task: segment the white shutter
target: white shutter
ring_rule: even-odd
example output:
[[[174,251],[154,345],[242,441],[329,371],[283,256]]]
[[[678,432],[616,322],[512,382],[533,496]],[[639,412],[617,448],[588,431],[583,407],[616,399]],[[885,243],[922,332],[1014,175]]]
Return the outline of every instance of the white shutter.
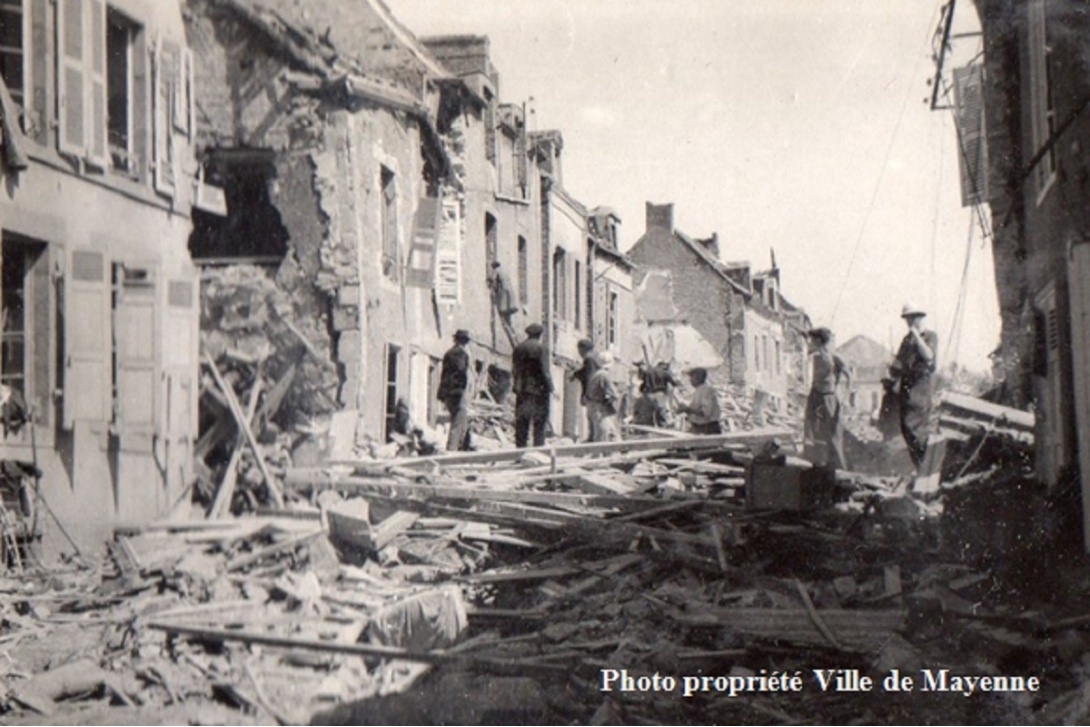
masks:
[[[108,261],[104,252],[87,248],[69,248],[67,252],[64,325],[65,369],[63,396],[64,425],[70,429],[76,421],[107,422],[111,390],[110,362],[111,350],[110,325],[110,281]]]
[[[197,376],[199,368],[199,286],[196,270],[188,274],[166,279],[163,286],[161,364],[161,402],[158,428],[161,441],[167,446],[164,458],[168,466],[168,477],[173,477],[181,469],[185,481],[192,466],[191,456],[198,425],[198,406]]]
[[[59,114],[58,147],[61,152],[82,157],[87,146],[87,120],[89,115],[86,101],[87,95],[84,60],[86,7],[84,0],[56,0],[58,57],[57,86]]]
[[[435,285],[436,299],[439,304],[452,306],[461,303],[461,268],[462,226],[461,205],[457,197],[443,198],[441,209],[441,216],[435,267]]]
[[[106,58],[106,3],[102,0],[90,0],[88,25],[90,36],[85,45],[87,50],[86,65],[86,80],[88,91],[86,106],[88,117],[86,128],[89,134],[87,142],[87,157],[90,162],[104,170],[109,164],[107,111]]]
[[[127,451],[150,451],[156,427],[157,382],[156,377],[156,283],[154,270],[125,268],[119,270],[113,319],[114,329],[116,380],[115,423],[120,439],[121,448]]]
[[[154,70],[152,94],[153,120],[153,155],[155,171],[154,180],[156,191],[173,196],[175,186],[175,176],[172,116],[173,89],[176,84],[176,78],[179,50],[176,44],[165,43],[160,39],[156,42],[153,62]]]

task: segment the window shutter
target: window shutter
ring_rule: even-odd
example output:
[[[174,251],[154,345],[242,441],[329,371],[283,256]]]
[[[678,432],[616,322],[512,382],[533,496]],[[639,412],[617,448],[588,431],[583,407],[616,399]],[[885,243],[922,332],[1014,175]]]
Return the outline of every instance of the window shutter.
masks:
[[[31,21],[30,46],[32,99],[26,103],[26,134],[43,145],[50,144],[52,111],[50,87],[51,71],[48,53],[48,44],[52,29],[49,24],[48,0],[32,0],[30,5]]]
[[[57,0],[58,74],[57,78],[59,115],[58,147],[61,152],[82,157],[87,146],[87,119],[85,66],[84,59],[84,43],[85,7],[84,0]]]
[[[156,335],[156,289],[154,275],[148,271],[121,268],[118,283],[117,302],[114,312],[114,334],[116,369],[116,397],[114,418],[122,449],[128,451],[150,451],[156,423],[156,402],[157,396],[155,339]]]
[[[439,304],[451,306],[460,304],[461,274],[462,218],[460,200],[453,198],[443,198],[441,205],[441,216],[435,267],[435,283],[436,299]]]
[[[70,429],[78,421],[105,423],[108,418],[110,395],[110,295],[107,259],[103,252],[86,248],[69,248],[67,255],[65,299],[65,370],[63,394],[64,425]]]
[[[983,101],[983,65],[979,63],[954,70],[955,109],[959,146],[959,164],[961,183],[962,207],[987,202],[987,148],[985,132],[985,119]]]
[[[608,285],[602,281],[596,281],[593,286],[594,292],[593,315],[593,335],[595,343],[601,347],[607,341],[607,333],[609,326]]]
[[[154,63],[153,111],[154,143],[153,147],[155,174],[154,178],[156,191],[173,196],[175,184],[174,154],[171,105],[173,100],[173,88],[176,83],[176,72],[179,55],[178,45],[160,40],[156,44]]]
[[[90,0],[90,40],[87,46],[89,53],[87,60],[87,81],[90,94],[87,106],[89,113],[89,118],[86,127],[90,133],[88,144],[88,158],[91,163],[102,169],[106,169],[109,163],[107,132],[106,45],[106,3],[102,0]]]
[[[436,247],[439,223],[440,199],[435,197],[424,197],[419,199],[414,221],[413,235],[408,257],[405,285],[422,288],[432,288],[435,278]]]
[[[159,447],[157,454],[167,466],[168,478],[182,472],[181,482],[188,481],[193,467],[192,454],[195,434],[198,430],[197,379],[199,355],[199,287],[197,274],[194,269],[190,274],[168,279],[162,287],[164,294],[160,308],[162,321],[161,334],[159,391],[161,404],[159,408],[157,427]]]

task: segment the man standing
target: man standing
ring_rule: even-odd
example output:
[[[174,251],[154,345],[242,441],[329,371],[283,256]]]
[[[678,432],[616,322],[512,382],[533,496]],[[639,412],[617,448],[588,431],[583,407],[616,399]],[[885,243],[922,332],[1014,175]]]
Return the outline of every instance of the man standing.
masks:
[[[573,381],[578,380],[581,384],[581,404],[587,409],[588,433],[590,441],[597,441],[595,437],[594,422],[588,403],[587,394],[591,380],[597,368],[595,350],[593,342],[588,339],[581,339],[577,345],[577,350],[583,361],[582,367],[573,372],[569,379]]]
[[[808,337],[811,354],[812,384],[807,401],[804,422],[804,439],[812,444],[813,450],[810,455],[814,464],[830,466],[839,469],[847,469],[848,465],[844,451],[840,404],[837,394],[838,387],[842,379],[850,386],[851,376],[849,369],[842,359],[831,351],[832,332],[827,328],[818,328],[809,332]]]
[[[470,338],[468,331],[460,328],[454,335],[454,345],[445,354],[442,361],[438,398],[442,401],[450,413],[451,421],[447,444],[447,451],[464,451],[469,449],[469,437],[468,398],[470,359],[467,349]]]
[[[661,359],[654,367],[643,370],[643,382],[641,388],[642,393],[648,397],[654,406],[654,427],[668,427],[672,418],[669,405],[673,392],[680,383],[670,370],[669,362]]]
[[[914,466],[919,468],[926,454],[929,435],[933,387],[933,374],[936,370],[938,341],[936,332],[924,329],[923,322],[926,312],[910,303],[902,308],[902,316],[908,327],[908,332],[902,342],[890,371],[892,377],[898,382],[901,430]]]
[[[688,415],[689,431],[694,434],[705,435],[721,434],[722,430],[720,421],[721,412],[716,391],[707,382],[707,373],[706,369],[698,367],[689,371],[690,382],[694,389],[693,397],[690,403],[679,407],[680,412]]]
[[[526,328],[527,338],[516,346],[513,352],[513,390],[516,396],[516,446],[522,448],[527,447],[532,429],[534,446],[543,446],[545,442],[545,433],[549,417],[549,408],[553,387],[547,353],[541,340],[544,330],[540,324],[534,323]]]
[[[597,367],[590,379],[585,395],[589,415],[592,422],[593,442],[617,441],[621,439],[617,418],[619,398],[615,385],[611,377],[611,370],[615,359],[607,350],[596,354]]]

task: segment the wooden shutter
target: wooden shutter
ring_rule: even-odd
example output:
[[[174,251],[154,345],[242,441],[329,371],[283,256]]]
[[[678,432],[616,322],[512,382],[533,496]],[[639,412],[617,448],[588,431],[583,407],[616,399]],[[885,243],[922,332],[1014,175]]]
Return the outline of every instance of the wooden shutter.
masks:
[[[70,429],[76,421],[106,422],[108,418],[111,385],[110,368],[110,282],[106,255],[102,251],[86,248],[69,248],[67,255],[65,295],[65,321],[64,325],[65,367],[63,398],[64,425]]]
[[[462,225],[461,204],[457,198],[443,198],[441,206],[441,218],[435,266],[435,283],[436,299],[438,303],[451,306],[461,303],[460,293],[461,287],[461,233]]]
[[[31,20],[30,44],[31,80],[31,90],[26,103],[26,134],[43,145],[49,144],[52,135],[51,124],[53,108],[51,102],[52,69],[49,62],[48,48],[52,30],[49,21],[48,9],[49,4],[48,0],[31,0],[30,6]]]
[[[603,281],[595,281],[593,288],[594,292],[593,313],[593,339],[596,345],[604,350],[608,344],[607,337],[609,324],[608,291],[608,285]]]
[[[435,197],[424,197],[419,199],[414,221],[413,235],[409,251],[405,283],[409,286],[424,288],[431,288],[435,280],[435,270],[437,239],[440,220],[440,199]]]
[[[156,374],[156,283],[153,270],[119,267],[113,321],[116,387],[114,418],[122,449],[128,451],[150,451],[152,436],[155,432],[157,388]]]
[[[159,418],[159,439],[167,447],[162,459],[168,464],[168,476],[173,477],[181,469],[185,481],[192,464],[191,459],[194,436],[198,429],[197,384],[199,353],[199,286],[195,269],[190,274],[173,277],[165,281],[162,311],[162,335],[160,389],[162,397]]]
[[[86,128],[90,135],[87,144],[87,155],[89,162],[104,170],[109,164],[107,121],[106,50],[106,3],[102,0],[91,0],[88,7],[90,38],[86,46],[88,52],[86,81],[89,93],[87,101],[88,118]]]
[[[154,175],[155,189],[163,194],[173,195],[175,187],[175,175],[172,118],[171,108],[174,94],[173,89],[177,81],[177,70],[180,48],[174,43],[160,41],[156,45],[154,61],[153,104],[153,135]]]
[[[962,207],[987,202],[987,148],[985,132],[985,118],[983,100],[983,65],[979,63],[954,70],[955,109],[959,146],[959,165],[961,181]]]
[[[56,0],[57,19],[58,61],[57,84],[59,115],[58,147],[61,152],[82,157],[87,146],[87,97],[84,59],[86,11],[84,0]]]

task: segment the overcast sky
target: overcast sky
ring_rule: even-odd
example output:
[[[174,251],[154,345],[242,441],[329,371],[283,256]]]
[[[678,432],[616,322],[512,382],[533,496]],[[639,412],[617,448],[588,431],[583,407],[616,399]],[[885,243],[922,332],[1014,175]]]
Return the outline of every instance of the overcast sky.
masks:
[[[960,208],[956,139],[950,111],[932,112],[924,102],[933,72],[931,37],[939,19],[937,0],[393,0],[385,0],[396,16],[418,36],[471,33],[488,35],[504,102],[532,101],[531,129],[559,128],[564,134],[564,186],[588,206],[609,205],[622,216],[622,247],[631,246],[644,231],[644,202],[675,202],[675,225],[695,237],[719,233],[724,260],[749,260],[759,268],[769,267],[769,249],[774,247],[787,297],[808,310],[816,324],[832,326],[840,343],[861,332],[885,344],[899,341],[905,330],[898,313],[907,300],[933,311],[927,323],[939,333],[944,361],[951,353],[950,333],[968,244],[970,210]],[[957,347],[961,363],[982,370],[998,341],[999,325],[990,251],[977,230],[972,250],[965,317]],[[956,30],[977,29],[971,3],[960,4]],[[980,49],[977,38],[958,41],[956,59],[965,61]]]

